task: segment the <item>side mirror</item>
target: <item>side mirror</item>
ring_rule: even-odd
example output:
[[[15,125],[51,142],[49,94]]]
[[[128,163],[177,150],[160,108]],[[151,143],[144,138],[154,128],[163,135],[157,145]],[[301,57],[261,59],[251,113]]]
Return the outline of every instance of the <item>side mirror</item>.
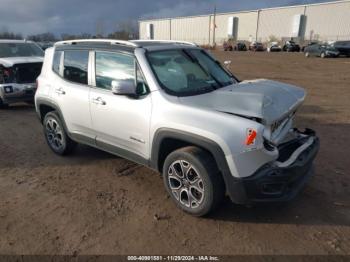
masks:
[[[130,80],[119,80],[118,81],[114,80],[111,82],[111,90],[113,94],[118,95],[122,95],[131,96],[136,95],[136,88],[134,80]]]
[[[224,61],[225,68],[228,70],[230,69],[230,66],[232,62],[231,60],[228,60]]]

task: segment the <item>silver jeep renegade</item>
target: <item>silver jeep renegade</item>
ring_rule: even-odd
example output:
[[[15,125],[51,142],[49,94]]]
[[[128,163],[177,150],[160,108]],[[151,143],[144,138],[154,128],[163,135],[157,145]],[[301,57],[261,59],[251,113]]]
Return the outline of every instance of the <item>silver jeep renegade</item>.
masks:
[[[311,129],[300,131],[293,127],[293,117],[305,98],[305,91],[301,88],[288,84],[262,79],[250,81],[240,81],[220,64],[210,53],[192,43],[172,41],[148,41],[80,40],[60,42],[46,50],[44,62],[35,98],[37,112],[42,122],[46,140],[50,148],[60,156],[72,152],[77,142],[89,145],[147,166],[162,173],[167,191],[178,207],[192,215],[201,216],[215,209],[226,193],[234,203],[247,204],[258,202],[286,201],[294,197],[302,188],[312,173],[313,167],[312,163],[319,149],[319,140]]]

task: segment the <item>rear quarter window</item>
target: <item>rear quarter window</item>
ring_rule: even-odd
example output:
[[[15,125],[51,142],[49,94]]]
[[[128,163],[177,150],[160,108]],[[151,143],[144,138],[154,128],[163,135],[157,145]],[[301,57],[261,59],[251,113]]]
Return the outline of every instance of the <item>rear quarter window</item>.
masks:
[[[89,52],[87,51],[74,50],[74,51],[68,50],[70,51],[64,51],[64,62],[63,77],[68,80],[76,83],[88,85],[88,68]]]

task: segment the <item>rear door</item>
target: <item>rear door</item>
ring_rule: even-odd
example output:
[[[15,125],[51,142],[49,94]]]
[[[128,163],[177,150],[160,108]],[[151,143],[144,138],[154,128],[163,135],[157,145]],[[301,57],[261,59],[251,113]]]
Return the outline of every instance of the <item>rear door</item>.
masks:
[[[96,143],[100,148],[139,162],[149,158],[149,130],[151,114],[151,95],[148,90],[148,87],[133,55],[124,53],[97,51],[95,53],[94,65],[92,71],[94,71],[93,86],[90,92],[90,106],[93,128],[96,132]],[[139,96],[135,97],[116,95],[111,92],[111,81],[130,80],[136,82]]]
[[[320,46],[317,44],[315,44],[308,47],[308,49],[309,53],[315,56],[317,56],[319,53]]]
[[[58,106],[62,114],[69,132],[76,138],[79,139],[86,137],[91,138],[90,142],[94,142],[94,133],[91,129],[91,120],[89,108],[89,91],[88,80],[89,56],[90,54],[88,50],[66,50],[64,51],[56,51],[54,57],[53,70],[56,75],[51,92],[51,96]]]

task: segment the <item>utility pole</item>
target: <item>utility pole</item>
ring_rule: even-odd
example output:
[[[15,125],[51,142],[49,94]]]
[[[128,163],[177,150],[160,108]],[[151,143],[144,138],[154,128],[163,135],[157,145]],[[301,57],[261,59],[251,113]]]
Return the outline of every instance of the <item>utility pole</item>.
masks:
[[[213,46],[215,49],[216,45],[215,35],[216,31],[216,3],[214,6],[214,10],[213,25]]]

